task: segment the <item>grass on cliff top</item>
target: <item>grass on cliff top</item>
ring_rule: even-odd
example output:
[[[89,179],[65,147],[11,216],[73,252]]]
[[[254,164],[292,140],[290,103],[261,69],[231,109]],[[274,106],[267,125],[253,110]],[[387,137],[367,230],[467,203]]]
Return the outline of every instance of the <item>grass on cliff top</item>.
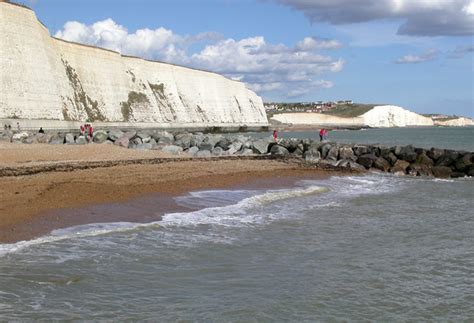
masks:
[[[331,111],[323,112],[323,114],[335,116],[340,117],[344,117],[348,118],[357,117],[369,111],[377,105],[375,104],[361,104],[355,103],[353,104],[340,104],[335,107]]]

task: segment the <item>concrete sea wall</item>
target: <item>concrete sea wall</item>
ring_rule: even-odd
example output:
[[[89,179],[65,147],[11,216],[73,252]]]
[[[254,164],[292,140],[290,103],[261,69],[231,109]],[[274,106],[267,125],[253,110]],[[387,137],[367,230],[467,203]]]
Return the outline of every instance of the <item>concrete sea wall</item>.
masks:
[[[113,51],[67,42],[51,37],[46,27],[41,24],[32,10],[16,5],[0,1],[0,66],[2,72],[0,76],[0,119],[15,120],[19,119],[40,120],[107,122],[126,122],[136,124],[161,124],[177,126],[196,124],[208,126],[237,125],[265,126],[268,122],[261,98],[247,88],[243,83],[231,80],[217,74],[133,57],[127,57]]]

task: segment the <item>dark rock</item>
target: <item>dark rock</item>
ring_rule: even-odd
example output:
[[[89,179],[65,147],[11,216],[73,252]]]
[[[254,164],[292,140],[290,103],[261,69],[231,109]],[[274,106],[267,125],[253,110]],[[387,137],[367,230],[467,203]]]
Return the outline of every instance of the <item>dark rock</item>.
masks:
[[[417,157],[417,154],[413,146],[409,145],[410,146],[406,146],[402,147],[400,153],[395,155],[398,157],[398,158],[406,161],[410,163],[415,162]]]
[[[450,167],[444,166],[436,166],[431,168],[434,176],[436,177],[443,178],[449,178],[452,172],[452,170]]]
[[[223,149],[224,150],[228,150],[230,146],[232,143],[229,139],[225,138],[223,138],[216,143],[216,147],[219,147]]]
[[[388,161],[381,157],[378,157],[373,164],[373,167],[382,171],[387,172],[390,168],[390,164]]]
[[[136,136],[130,140],[129,143],[130,144],[134,146],[137,146],[143,144],[142,139],[140,137]]]
[[[467,175],[471,177],[474,177],[474,165],[471,165],[467,171],[466,172]]]
[[[452,166],[459,156],[459,153],[454,151],[446,150],[444,154],[436,161],[435,166]]]
[[[427,156],[433,160],[436,161],[441,157],[443,156],[445,152],[444,149],[431,148],[427,153]]]
[[[416,164],[428,166],[433,166],[434,164],[433,160],[432,160],[423,152],[418,154],[415,162]]]
[[[471,153],[467,153],[463,155],[455,162],[455,164],[454,165],[456,170],[463,172],[469,168],[473,163],[473,157],[474,155]]]
[[[452,174],[451,172],[451,177],[454,178],[462,178],[466,176],[466,174],[462,172],[453,172]]]
[[[278,145],[273,145],[270,151],[270,152],[272,155],[281,156],[286,156],[290,154],[289,150],[282,146]]]
[[[411,164],[403,160],[397,160],[393,166],[390,170],[391,173],[395,173],[397,174],[401,173],[406,174],[406,171],[407,169],[410,165]]]
[[[407,173],[410,175],[415,176],[433,176],[433,174],[430,166],[425,165],[421,164],[412,163],[407,169]]]
[[[387,156],[383,157],[393,166],[396,162],[398,160],[394,153],[390,152]]]
[[[369,153],[369,150],[367,146],[360,145],[356,145],[353,147],[353,151],[356,156],[358,156],[365,155]]]
[[[357,162],[359,164],[363,166],[367,169],[371,168],[377,159],[377,157],[373,154],[366,154],[358,157]]]
[[[378,156],[380,157],[384,157],[382,158],[388,159],[386,158],[391,152],[391,148],[384,145],[379,145],[377,146]]]

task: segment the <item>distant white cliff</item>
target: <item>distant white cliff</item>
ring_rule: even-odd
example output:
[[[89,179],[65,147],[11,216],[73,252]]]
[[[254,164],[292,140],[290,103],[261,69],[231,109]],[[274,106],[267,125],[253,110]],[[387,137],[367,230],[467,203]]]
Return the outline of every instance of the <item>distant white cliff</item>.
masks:
[[[47,29],[38,21],[34,12],[27,8],[0,0],[0,119],[44,119],[49,120],[146,123],[185,124],[197,123],[210,126],[217,125],[267,125],[268,121],[261,98],[247,88],[243,83],[231,80],[217,74],[138,58],[124,56],[112,51],[68,42],[51,37]]]
[[[398,106],[388,105],[376,106],[367,112],[359,116],[351,118],[340,117],[326,114],[316,113],[288,113],[276,114],[269,120],[274,123],[298,126],[352,127],[372,127],[376,128],[395,127],[426,126],[442,125],[445,126],[459,126],[474,125],[473,119],[461,118],[445,121],[433,121],[430,117],[426,117],[410,111]]]
[[[372,109],[361,116],[363,119],[366,126],[379,128],[386,127],[395,127],[418,126],[432,126],[435,124],[431,118],[420,115],[402,108],[398,106],[388,105],[382,106],[377,106]]]

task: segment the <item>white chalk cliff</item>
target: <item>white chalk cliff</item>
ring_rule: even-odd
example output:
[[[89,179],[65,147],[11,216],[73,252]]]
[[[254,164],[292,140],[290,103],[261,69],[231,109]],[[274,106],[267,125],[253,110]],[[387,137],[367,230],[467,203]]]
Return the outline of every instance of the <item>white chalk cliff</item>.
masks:
[[[386,105],[384,106],[377,106],[372,109],[361,116],[363,119],[366,126],[379,128],[384,127],[395,127],[418,126],[434,126],[434,123],[432,119],[407,110],[397,106]]]
[[[234,81],[217,74],[164,63],[148,61],[143,59],[123,56],[113,51],[67,42],[51,37],[47,29],[38,20],[34,12],[27,8],[0,0],[0,118],[64,120],[119,122],[135,122],[183,124],[196,123],[207,125],[264,125],[268,123],[262,99],[240,82]]]
[[[432,119],[407,110],[397,106],[388,105],[376,106],[367,112],[359,116],[352,118],[346,118],[317,113],[286,113],[274,115],[271,120],[278,123],[297,125],[332,126],[350,126],[357,127],[361,126],[381,128],[386,127],[428,126],[432,126],[436,124]],[[469,121],[456,121],[452,120],[448,125],[469,125]]]

